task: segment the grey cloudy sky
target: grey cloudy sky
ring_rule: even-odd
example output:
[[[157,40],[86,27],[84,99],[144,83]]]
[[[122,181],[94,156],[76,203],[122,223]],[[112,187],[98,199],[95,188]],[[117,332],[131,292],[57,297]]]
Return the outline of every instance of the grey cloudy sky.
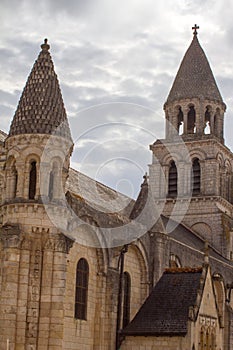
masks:
[[[233,50],[232,20],[233,4],[231,0],[214,1],[210,0],[123,0],[39,0],[0,0],[0,103],[1,129],[7,132],[21,93],[33,64],[38,55],[43,38],[47,37],[51,46],[51,52],[60,83],[75,143],[75,149],[72,159],[72,166],[108,185],[135,197],[138,191],[143,175],[151,161],[151,156],[148,145],[164,134],[164,121],[163,106],[182,58],[192,39],[192,26],[196,23],[200,26],[199,39],[209,60],[224,100],[227,106],[225,134],[226,144],[233,150],[232,130]]]

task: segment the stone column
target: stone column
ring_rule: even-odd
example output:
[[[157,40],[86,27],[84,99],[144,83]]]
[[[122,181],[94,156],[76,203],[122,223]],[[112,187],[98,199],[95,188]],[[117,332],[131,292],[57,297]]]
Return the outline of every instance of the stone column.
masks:
[[[9,342],[10,349],[15,349],[16,343],[17,321],[18,291],[19,263],[20,265],[20,232],[18,226],[9,225],[1,228],[0,234],[0,238],[2,243],[2,249],[1,274],[0,276],[1,280],[1,289],[0,293],[1,297],[0,308],[0,350],[7,349],[7,342]]]
[[[22,198],[24,198],[24,192],[25,174],[25,166],[24,162],[17,162],[18,180],[17,188],[17,192],[16,195],[17,199]],[[28,192],[27,195],[28,197]]]
[[[18,297],[17,316],[16,321],[17,325],[16,332],[16,350],[25,349],[26,340],[27,322],[27,315],[28,297],[29,287],[28,289],[29,282],[30,260],[31,242],[29,238],[25,237],[21,244],[21,248],[20,263],[18,279]]]
[[[185,107],[182,109],[183,111],[184,125],[183,130],[183,134],[186,135],[187,135],[188,118],[188,114],[189,108],[187,107]]]
[[[63,350],[63,338],[64,316],[64,309],[66,285],[67,262],[66,261],[69,250],[73,246],[73,241],[61,233],[56,235],[55,233],[50,235],[46,241],[43,256],[43,264],[41,288],[41,297],[38,336],[38,350],[46,349]]]

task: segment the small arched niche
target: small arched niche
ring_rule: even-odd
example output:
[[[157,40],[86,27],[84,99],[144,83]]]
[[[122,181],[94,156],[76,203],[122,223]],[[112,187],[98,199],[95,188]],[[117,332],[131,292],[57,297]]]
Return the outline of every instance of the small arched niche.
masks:
[[[56,198],[58,193],[58,182],[59,170],[58,172],[59,166],[57,161],[54,161],[52,165],[52,167],[49,174],[49,179],[48,196],[50,201]]]
[[[18,173],[16,165],[16,161],[14,157],[12,156],[7,160],[6,167],[6,197],[11,200],[15,198],[16,198],[17,193],[18,179]]]

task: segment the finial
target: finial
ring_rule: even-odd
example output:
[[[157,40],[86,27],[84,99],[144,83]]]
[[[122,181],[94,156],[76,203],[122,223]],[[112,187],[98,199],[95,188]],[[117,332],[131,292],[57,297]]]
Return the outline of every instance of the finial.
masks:
[[[42,50],[44,51],[48,51],[50,49],[50,45],[48,43],[48,39],[46,38],[45,37],[44,42],[41,46]]]
[[[199,27],[196,23],[193,28],[192,26],[192,30],[194,30],[193,34],[195,35],[193,36],[197,36],[198,32],[197,33],[197,29],[199,29]]]
[[[144,181],[143,181],[142,185],[147,185],[148,184],[148,180],[147,182],[148,178],[147,171],[143,177]]]

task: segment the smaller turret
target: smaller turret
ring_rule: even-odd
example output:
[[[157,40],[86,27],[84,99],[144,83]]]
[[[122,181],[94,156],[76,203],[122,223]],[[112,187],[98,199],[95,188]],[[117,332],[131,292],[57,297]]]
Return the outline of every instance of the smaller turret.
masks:
[[[200,28],[196,25],[193,27],[194,33],[193,39],[182,61],[164,107],[167,122],[166,129],[166,138],[168,139],[177,133],[183,136],[183,140],[187,140],[191,135],[197,139],[202,137],[205,134],[210,134],[223,142],[224,113],[227,108],[223,101],[205,53],[199,43],[197,36],[197,29]]]

